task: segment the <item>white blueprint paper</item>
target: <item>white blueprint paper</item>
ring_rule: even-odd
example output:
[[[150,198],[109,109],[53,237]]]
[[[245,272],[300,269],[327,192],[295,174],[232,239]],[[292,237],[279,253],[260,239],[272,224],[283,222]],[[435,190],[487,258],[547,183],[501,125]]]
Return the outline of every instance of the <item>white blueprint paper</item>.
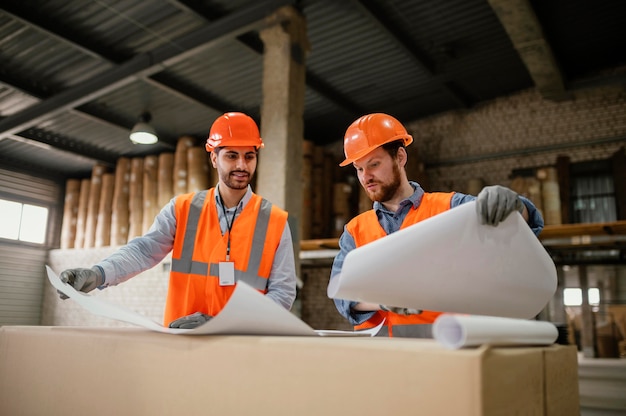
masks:
[[[278,335],[301,336],[374,336],[379,330],[380,326],[367,331],[335,331],[315,330],[291,313],[246,284],[239,282],[227,304],[221,312],[203,325],[190,329],[168,328],[153,320],[124,307],[105,300],[76,290],[70,285],[62,282],[50,267],[46,266],[48,278],[54,288],[60,291],[89,311],[94,314],[136,325],[155,331],[172,334],[203,335]]]
[[[433,337],[446,348],[455,349],[466,347],[477,346],[487,343],[493,345],[548,345],[554,343],[558,336],[558,330],[555,325],[549,322],[542,321],[482,316],[443,314],[438,317],[433,326]]]
[[[341,274],[332,279],[328,288],[328,297],[403,307],[457,313],[529,319],[539,313],[555,293],[557,281],[556,268],[547,252],[519,213],[514,213],[496,227],[479,223],[475,202],[469,202],[351,251],[345,258]]]

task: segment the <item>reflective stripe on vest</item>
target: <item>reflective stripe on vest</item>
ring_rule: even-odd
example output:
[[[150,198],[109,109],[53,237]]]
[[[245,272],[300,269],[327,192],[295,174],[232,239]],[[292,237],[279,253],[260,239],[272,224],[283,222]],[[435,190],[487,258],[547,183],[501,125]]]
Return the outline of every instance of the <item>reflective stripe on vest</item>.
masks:
[[[370,319],[354,327],[355,330],[362,330],[375,327],[385,318],[385,322],[377,336],[425,338],[432,338],[432,324],[442,312],[424,311],[418,315],[400,315],[390,312],[377,311]],[[425,193],[417,209],[410,209],[405,218],[400,228],[403,229],[445,211],[449,210],[453,193]],[[357,248],[374,241],[387,235],[382,227],[374,210],[369,210],[359,215],[349,222],[346,227],[354,239]]]
[[[187,274],[194,274],[204,276],[218,276],[219,265],[215,263],[200,262],[192,260],[198,225],[200,216],[204,203],[207,192],[206,190],[194,195],[190,205],[187,222],[180,259],[172,259],[172,271]],[[259,270],[271,212],[272,205],[269,201],[262,199],[258,214],[253,236],[253,241],[248,263],[248,267],[246,272],[235,270],[235,281],[242,281],[259,290],[266,290],[268,279],[259,276]]]

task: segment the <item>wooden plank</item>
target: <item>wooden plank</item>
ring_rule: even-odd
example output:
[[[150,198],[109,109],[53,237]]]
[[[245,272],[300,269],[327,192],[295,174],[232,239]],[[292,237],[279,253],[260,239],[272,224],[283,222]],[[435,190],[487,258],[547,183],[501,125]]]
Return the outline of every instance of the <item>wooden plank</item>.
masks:
[[[300,240],[300,250],[310,250],[333,249],[339,249],[339,238],[327,238],[325,239],[320,239]]]
[[[626,235],[626,221],[615,221],[617,222],[595,223],[574,224],[552,225],[546,225],[539,236],[540,240],[544,240],[556,238],[564,238],[589,235],[587,236],[597,236],[601,235],[605,236]]]

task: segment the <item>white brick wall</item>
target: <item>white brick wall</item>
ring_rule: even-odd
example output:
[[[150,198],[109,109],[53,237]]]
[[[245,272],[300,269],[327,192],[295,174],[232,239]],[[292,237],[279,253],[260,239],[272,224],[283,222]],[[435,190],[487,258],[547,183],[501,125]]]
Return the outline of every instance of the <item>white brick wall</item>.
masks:
[[[90,294],[123,306],[162,324],[169,277],[169,266],[172,255],[168,255],[160,264],[119,285],[102,290],[95,290]],[[89,312],[70,299],[62,300],[58,297],[56,290],[51,286],[46,277],[41,324],[55,326],[100,326],[109,327],[132,326],[122,322],[94,315]],[[85,249],[60,249],[50,251],[48,264],[58,275],[67,268],[89,267],[114,252],[118,247],[104,247]]]

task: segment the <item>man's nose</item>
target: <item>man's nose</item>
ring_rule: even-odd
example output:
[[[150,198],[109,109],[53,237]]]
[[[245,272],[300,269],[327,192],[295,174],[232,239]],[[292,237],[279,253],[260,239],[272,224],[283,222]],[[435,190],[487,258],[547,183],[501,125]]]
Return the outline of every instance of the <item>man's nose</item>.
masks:
[[[244,156],[239,156],[236,161],[236,166],[237,168],[241,168],[245,167],[247,163],[245,158],[245,154]]]

